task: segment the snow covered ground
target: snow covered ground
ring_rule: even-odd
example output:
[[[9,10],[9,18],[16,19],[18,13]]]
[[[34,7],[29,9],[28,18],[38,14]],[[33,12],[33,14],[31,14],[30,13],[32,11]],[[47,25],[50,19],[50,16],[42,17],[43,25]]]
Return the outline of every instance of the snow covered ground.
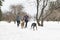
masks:
[[[38,30],[33,31],[31,28],[30,30],[31,24],[33,21],[30,21],[28,24],[28,28],[21,29],[20,25],[18,28],[16,24],[14,24],[14,22],[9,23],[4,21],[1,21],[0,24],[0,40],[60,40],[60,21],[59,23],[57,22],[51,22],[53,21],[48,22],[44,21],[44,26],[43,27],[39,26],[38,25]]]

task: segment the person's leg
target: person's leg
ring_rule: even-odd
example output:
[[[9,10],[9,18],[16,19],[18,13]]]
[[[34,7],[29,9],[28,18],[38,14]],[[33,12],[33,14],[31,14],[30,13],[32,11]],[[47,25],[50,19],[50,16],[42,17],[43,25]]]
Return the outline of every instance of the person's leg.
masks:
[[[29,22],[26,22],[25,28],[27,28],[27,23]]]
[[[19,27],[19,23],[17,23],[17,27]]]
[[[17,21],[17,25],[19,28],[20,21]]]

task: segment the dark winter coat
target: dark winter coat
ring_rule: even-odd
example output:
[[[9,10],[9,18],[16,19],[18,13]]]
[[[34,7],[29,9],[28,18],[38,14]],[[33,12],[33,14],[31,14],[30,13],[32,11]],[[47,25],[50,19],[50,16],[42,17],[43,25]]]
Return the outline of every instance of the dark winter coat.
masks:
[[[18,21],[20,21],[20,16],[17,16],[16,19]]]
[[[26,15],[24,17],[25,22],[28,22],[29,17],[30,16]]]

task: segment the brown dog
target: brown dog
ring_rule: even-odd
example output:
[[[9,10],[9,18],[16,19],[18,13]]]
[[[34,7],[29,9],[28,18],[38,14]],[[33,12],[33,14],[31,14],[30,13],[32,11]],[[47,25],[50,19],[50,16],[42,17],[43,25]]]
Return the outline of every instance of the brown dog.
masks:
[[[21,27],[23,30],[24,26],[24,20],[22,18],[21,23]]]

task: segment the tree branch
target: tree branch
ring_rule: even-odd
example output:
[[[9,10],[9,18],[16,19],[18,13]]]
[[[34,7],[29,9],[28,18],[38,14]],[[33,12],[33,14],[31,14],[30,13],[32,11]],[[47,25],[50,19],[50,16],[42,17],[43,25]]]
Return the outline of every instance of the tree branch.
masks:
[[[41,0],[38,1],[41,2]]]
[[[43,3],[43,7],[41,11],[41,13],[39,19],[39,21],[42,16],[44,11],[44,10],[48,3],[48,0],[47,1],[44,0]],[[46,1],[46,5],[45,4]]]

